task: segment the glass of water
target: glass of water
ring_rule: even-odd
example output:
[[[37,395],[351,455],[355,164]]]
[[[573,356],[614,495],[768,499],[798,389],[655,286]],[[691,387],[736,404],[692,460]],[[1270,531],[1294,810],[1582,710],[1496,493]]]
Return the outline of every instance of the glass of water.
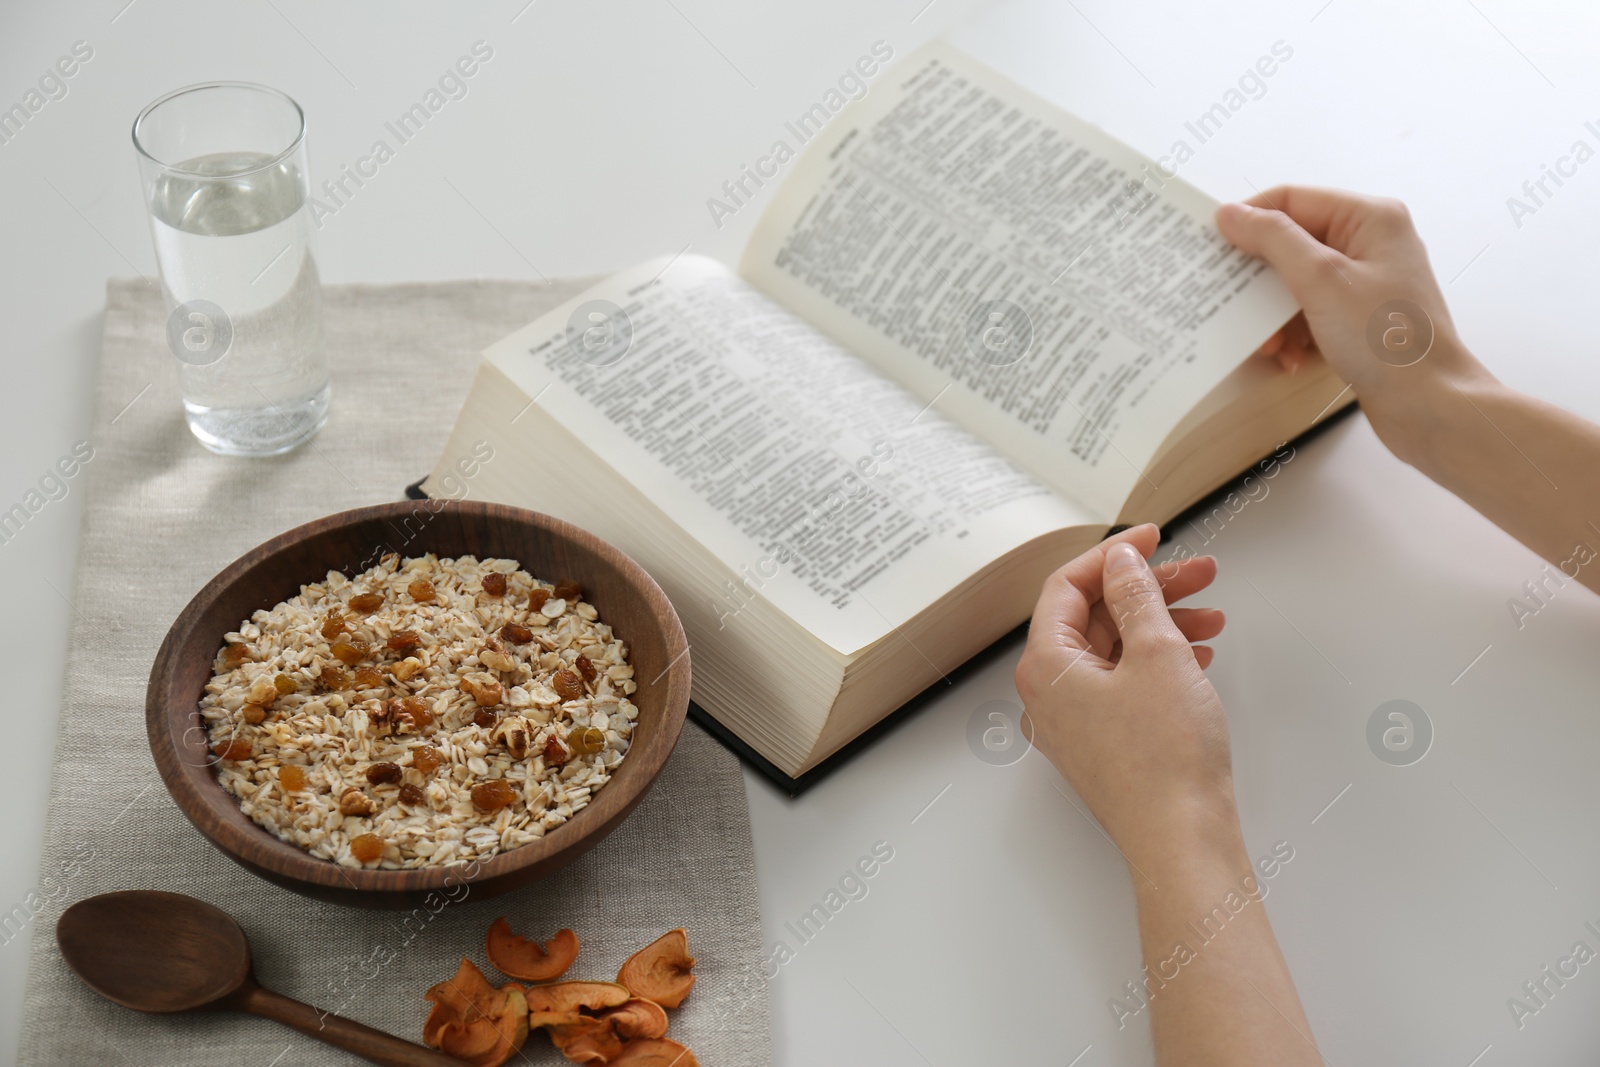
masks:
[[[330,401],[329,363],[322,344],[321,290],[315,263],[303,110],[287,95],[262,85],[215,81],[176,90],[148,105],[134,122],[133,133],[167,308],[166,341],[178,360],[182,395],[190,430],[208,448],[220,454],[259,456],[285,452],[310,439],[325,423]]]

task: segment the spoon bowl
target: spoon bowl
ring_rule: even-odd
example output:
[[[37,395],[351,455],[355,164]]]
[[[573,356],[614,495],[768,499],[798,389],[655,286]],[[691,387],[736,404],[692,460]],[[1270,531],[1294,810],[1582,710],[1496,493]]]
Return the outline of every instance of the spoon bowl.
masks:
[[[138,890],[115,892],[88,898],[69,907],[57,921],[57,939],[64,961],[91,989],[117,1004],[150,1014],[208,1010],[234,1010],[267,1018],[388,1067],[458,1067],[463,1061],[292,999],[260,986],[252,974],[249,940],[232,916],[194,897],[169,892]]]
[[[57,925],[57,940],[67,965],[92,989],[119,1005],[143,1012],[164,1013],[194,1010],[211,1005],[240,989],[251,977],[251,951],[243,931],[229,915],[209,904],[185,895],[154,891],[124,891],[88,898],[65,910]]]

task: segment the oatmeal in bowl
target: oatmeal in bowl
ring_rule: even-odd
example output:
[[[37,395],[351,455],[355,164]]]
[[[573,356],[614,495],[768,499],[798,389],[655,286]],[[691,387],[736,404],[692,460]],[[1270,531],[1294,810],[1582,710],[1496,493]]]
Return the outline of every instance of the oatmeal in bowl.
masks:
[[[251,821],[315,857],[351,868],[402,870],[477,863],[539,840],[589,804],[627,757],[639,714],[629,650],[570,578],[551,581],[530,574],[514,559],[391,555],[352,578],[336,570],[269,609],[257,611],[225,637],[199,704],[219,782]]]

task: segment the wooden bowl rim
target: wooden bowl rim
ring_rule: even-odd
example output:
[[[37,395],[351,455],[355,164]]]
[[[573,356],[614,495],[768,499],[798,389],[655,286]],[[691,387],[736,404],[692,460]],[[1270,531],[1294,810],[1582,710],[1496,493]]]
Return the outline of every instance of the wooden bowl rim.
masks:
[[[350,868],[313,856],[253,822],[217,781],[210,762],[200,765],[182,759],[174,733],[176,708],[168,664],[180,649],[198,639],[199,619],[245,572],[306,539],[353,526],[411,516],[421,501],[402,500],[343,511],[296,526],[266,541],[232,561],[195,594],[171,624],[153,663],[146,696],[146,725],[151,750],[161,776],[176,805],[206,838],[235,860],[297,882],[338,891],[422,893],[495,880],[534,865],[546,863],[571,850],[576,857],[592,845],[591,836],[609,834],[654,783],[674,749],[687,714],[691,684],[688,644],[678,615],[660,585],[631,557],[600,537],[545,513],[484,501],[446,500],[436,515],[448,509],[487,522],[508,522],[538,529],[595,554],[614,566],[661,627],[669,667],[662,713],[662,742],[640,753],[633,746],[616,773],[584,808],[540,839],[476,863],[476,872],[462,876],[473,863],[400,870]],[[220,807],[238,818],[202,819]],[[189,727],[198,723],[198,703],[180,713],[195,716]],[[425,542],[417,546],[417,555],[431,550]],[[299,584],[321,580],[313,574]]]

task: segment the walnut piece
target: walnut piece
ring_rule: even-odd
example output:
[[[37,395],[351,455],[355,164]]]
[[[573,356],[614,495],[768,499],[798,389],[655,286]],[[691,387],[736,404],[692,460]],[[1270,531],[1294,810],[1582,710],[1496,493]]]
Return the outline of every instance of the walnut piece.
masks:
[[[369,798],[358,787],[350,787],[340,796],[339,809],[344,816],[366,817],[372,813],[373,807]]]
[[[504,690],[499,682],[485,675],[470,675],[462,679],[460,684],[462,689],[470,694],[480,707],[489,707],[497,705],[503,700]]]

